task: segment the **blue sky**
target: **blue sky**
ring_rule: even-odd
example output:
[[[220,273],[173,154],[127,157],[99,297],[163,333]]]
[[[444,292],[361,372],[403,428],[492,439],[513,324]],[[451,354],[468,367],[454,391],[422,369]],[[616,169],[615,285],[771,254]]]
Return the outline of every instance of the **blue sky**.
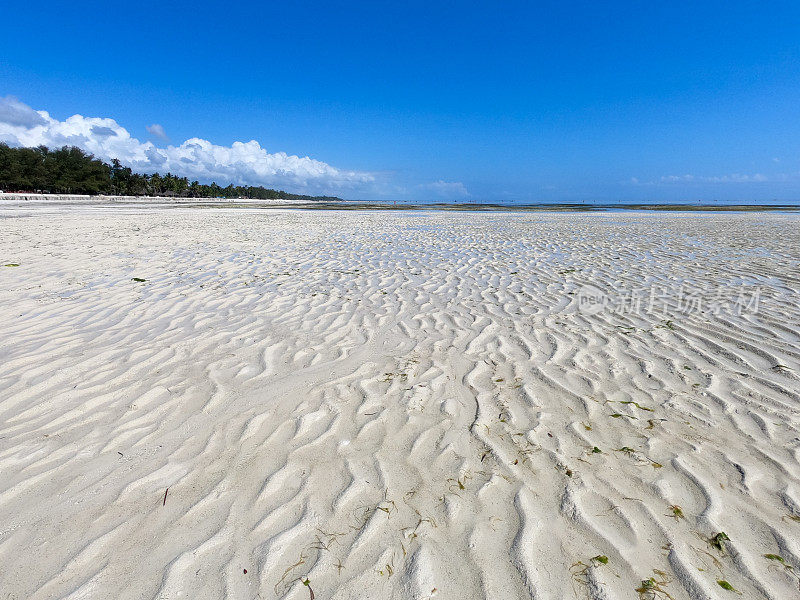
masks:
[[[353,198],[513,201],[656,200],[799,200],[800,189],[800,6],[795,2],[562,2],[404,3],[368,2],[217,3],[201,2],[49,2],[5,4],[0,42],[0,95],[38,111],[47,111],[54,127],[73,115],[110,119],[143,144],[149,140],[157,150],[195,137],[210,142],[209,154],[238,142],[258,141],[252,160],[272,160],[273,169],[222,165],[209,175],[301,190],[326,191]],[[199,153],[183,151],[158,162],[177,171]],[[275,152],[312,158],[298,173]],[[129,150],[129,162],[147,170],[140,146]],[[9,128],[6,142],[39,139]],[[208,161],[187,173],[203,178]],[[160,124],[168,140],[147,131]],[[113,149],[86,141],[99,154]],[[46,141],[65,139],[48,131]]]

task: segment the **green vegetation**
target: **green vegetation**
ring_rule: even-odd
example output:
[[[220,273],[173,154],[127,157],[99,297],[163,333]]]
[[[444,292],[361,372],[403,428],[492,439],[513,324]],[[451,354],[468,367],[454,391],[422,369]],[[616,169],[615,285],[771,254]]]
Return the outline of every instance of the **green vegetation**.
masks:
[[[634,590],[639,594],[640,599],[645,600],[653,600],[657,598],[665,598],[672,600],[672,596],[662,587],[670,583],[665,572],[654,569],[654,573],[660,577],[658,579],[652,577],[642,580],[640,586]]]
[[[709,539],[710,545],[720,551],[724,553],[725,550],[724,545],[724,541],[730,541],[730,539],[725,532],[719,532]]]
[[[780,555],[774,554],[764,554],[764,557],[770,560],[774,560],[785,564],[785,560]]]
[[[582,587],[588,589],[589,583],[589,570],[593,567],[597,568],[601,565],[607,565],[609,561],[608,557],[604,555],[596,555],[590,559],[590,563],[589,564],[579,561],[570,566],[570,571],[573,581],[573,588],[576,584]]]
[[[157,173],[151,175],[135,173],[115,159],[109,164],[102,161],[76,147],[67,147],[51,150],[43,146],[36,148],[13,148],[0,142],[0,190],[8,192],[35,192],[81,194],[107,194],[127,196],[162,195],[177,197],[318,200],[341,200],[335,197],[320,197],[295,194],[259,186],[230,186],[222,187],[215,183],[207,185],[168,173],[164,176]]]
[[[637,402],[633,401],[621,401],[620,403],[624,405],[627,405],[632,404],[638,408],[639,409],[645,411],[654,412],[652,408],[645,407],[638,404]]]
[[[718,580],[717,582],[719,586],[723,588],[724,589],[731,591],[735,591],[735,589],[730,583],[725,580]]]

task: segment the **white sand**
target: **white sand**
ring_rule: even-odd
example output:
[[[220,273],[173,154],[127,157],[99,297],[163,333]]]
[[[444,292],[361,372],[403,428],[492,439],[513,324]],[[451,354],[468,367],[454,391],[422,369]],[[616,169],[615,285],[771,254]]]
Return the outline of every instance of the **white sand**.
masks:
[[[800,217],[780,214],[547,214],[351,212],[227,209],[5,207],[0,215],[0,257],[0,277],[0,598],[311,598],[473,599],[648,598],[697,598],[797,599],[800,562]],[[585,314],[577,310],[577,290],[584,284],[620,291],[656,284],[677,289],[683,279],[694,285],[758,285],[762,291],[757,313]],[[722,552],[707,541],[719,531],[728,534]],[[640,588],[651,577],[656,591]],[[742,595],[721,588],[725,580]]]

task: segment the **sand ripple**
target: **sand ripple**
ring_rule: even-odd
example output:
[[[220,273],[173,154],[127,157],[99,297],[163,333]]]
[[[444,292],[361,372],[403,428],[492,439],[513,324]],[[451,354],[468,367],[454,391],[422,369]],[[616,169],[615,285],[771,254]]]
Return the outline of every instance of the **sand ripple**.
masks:
[[[0,597],[5,598],[310,598],[401,598],[694,598],[733,598],[718,582],[727,582],[747,599],[800,598],[800,218],[774,214],[510,214],[114,209],[81,209],[0,217],[0,264],[0,296]],[[583,285],[610,292],[655,285],[674,289],[680,285],[757,286],[761,293],[758,312],[583,313],[575,302]],[[710,540],[721,531],[731,538],[716,547]]]

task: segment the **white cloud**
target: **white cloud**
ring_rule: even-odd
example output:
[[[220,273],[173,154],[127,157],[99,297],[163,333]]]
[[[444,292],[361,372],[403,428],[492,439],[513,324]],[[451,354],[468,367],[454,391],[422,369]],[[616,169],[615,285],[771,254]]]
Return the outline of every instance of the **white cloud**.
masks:
[[[155,123],[146,127],[146,130],[153,136],[164,141],[169,141],[169,137],[167,135],[162,125]]]
[[[675,175],[663,176],[659,179],[661,183],[720,183],[741,183],[764,182],[769,180],[765,175],[757,173],[752,175],[744,174],[734,174],[718,176],[697,176],[688,174],[677,176]]]
[[[13,146],[35,147],[42,145],[52,148],[64,146],[76,146],[106,161],[115,158],[135,171],[150,173],[155,172],[168,172],[207,182],[261,185],[315,193],[328,193],[370,189],[376,178],[370,173],[339,169],[321,161],[280,152],[270,153],[254,140],[247,142],[235,142],[230,146],[220,146],[199,138],[191,138],[178,145],[157,146],[150,142],[140,142],[113,119],[74,115],[62,121],[52,118],[47,111],[36,111],[13,97],[0,98],[0,141]],[[147,130],[157,127],[163,132],[161,126],[151,125]]]
[[[43,125],[46,121],[39,113],[12,96],[8,96],[4,98],[0,98],[0,123],[26,128],[30,128],[39,125]]]
[[[461,182],[448,182],[441,180],[419,186],[423,189],[434,193],[441,197],[451,199],[468,197],[470,194],[465,185]]]
[[[643,181],[636,177],[632,177],[624,183],[629,183],[633,185],[650,186],[662,184],[725,184],[748,183],[779,182],[791,180],[793,177],[789,175],[783,174],[772,175],[768,176],[760,173],[750,174],[741,174],[736,173],[732,174],[713,176],[700,176],[691,174],[662,176],[657,180]]]

